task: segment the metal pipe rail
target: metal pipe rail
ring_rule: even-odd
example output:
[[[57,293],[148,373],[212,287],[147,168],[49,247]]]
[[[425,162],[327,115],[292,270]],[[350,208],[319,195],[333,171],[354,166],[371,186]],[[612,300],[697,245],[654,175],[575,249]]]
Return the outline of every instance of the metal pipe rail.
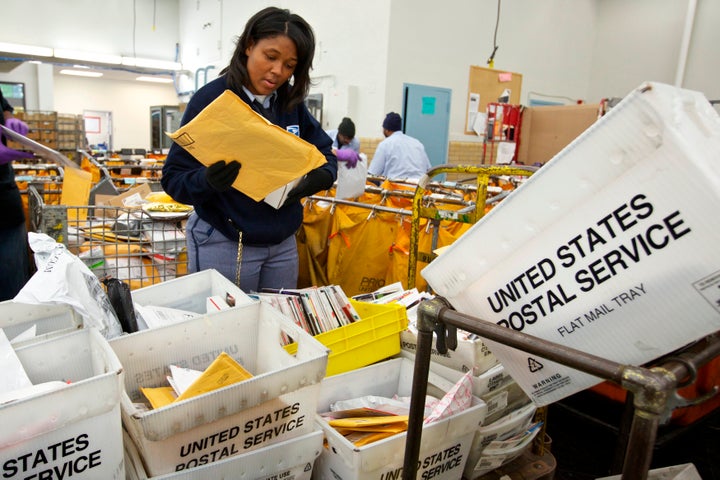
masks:
[[[343,205],[352,206],[369,209],[369,210],[374,211],[390,213],[407,216],[411,215],[412,212],[401,208],[387,207],[380,205],[376,205],[348,200],[340,199],[333,197],[314,196],[306,197],[312,202],[328,202],[333,204],[333,209],[335,205]]]
[[[432,168],[419,180],[413,198],[413,214],[411,225],[407,288],[414,288],[416,284],[418,260],[429,264],[436,256],[432,253],[423,253],[418,251],[418,247],[420,227],[420,218],[427,218],[432,223],[438,224],[443,220],[447,220],[465,223],[475,223],[485,214],[484,207],[488,204],[489,178],[504,176],[513,176],[528,177],[537,171],[537,167],[517,165],[461,165],[443,164]],[[423,205],[426,191],[432,184],[429,180],[436,176],[449,173],[465,173],[475,175],[476,188],[477,194],[474,208],[468,208],[456,211],[439,210],[436,205]],[[435,249],[437,239],[433,237],[432,248]],[[492,204],[499,198],[494,198]]]
[[[418,334],[406,445],[402,476],[402,480],[415,480],[422,433],[423,415],[433,337],[433,333],[441,326],[437,349],[442,352],[447,347],[454,350],[457,345],[456,328],[461,329],[584,372],[616,383],[633,394],[634,410],[622,472],[622,480],[646,480],[652,457],[652,450],[660,423],[667,417],[671,408],[669,401],[677,388],[687,385],[687,378],[693,381],[697,368],[720,355],[720,331],[687,347],[680,352],[668,357],[657,366],[647,368],[622,364],[517,331],[455,311],[443,297],[438,297],[420,304],[417,323]]]
[[[452,205],[474,206],[476,202],[465,200],[463,196],[457,193],[452,191],[453,190],[472,193],[476,191],[476,185],[466,185],[450,183],[446,183],[441,184],[437,183],[430,183],[426,189],[426,200],[437,201]],[[416,184],[407,184],[413,188],[412,190],[392,189],[388,189],[368,183],[365,187],[365,193],[380,195],[383,199],[387,197],[393,197],[413,199],[415,195],[415,190]],[[499,194],[504,193],[502,189],[498,187],[489,186],[488,190],[495,194]],[[324,197],[331,198],[327,192],[325,196],[321,195],[316,195],[317,198]],[[372,180],[374,177],[369,176],[367,180]],[[403,183],[401,182],[395,182],[391,179],[390,181],[394,183]]]
[[[332,203],[334,208],[335,205],[343,205],[354,206],[368,209],[374,211],[393,213],[405,216],[410,216],[414,213],[410,210],[355,201],[335,198],[331,196],[314,195],[307,197],[310,202],[325,202]],[[377,193],[402,196],[407,193],[408,199],[414,197],[414,192],[410,191],[406,192],[382,189],[377,188],[378,191],[372,193]],[[491,205],[498,202],[507,196],[510,192],[504,190],[494,196],[490,197],[485,200],[485,205]],[[475,202],[460,202],[451,200],[444,203],[455,205],[465,205],[465,208],[456,211],[461,213],[475,208]],[[371,192],[368,186],[365,192]],[[438,201],[434,197],[432,201]]]

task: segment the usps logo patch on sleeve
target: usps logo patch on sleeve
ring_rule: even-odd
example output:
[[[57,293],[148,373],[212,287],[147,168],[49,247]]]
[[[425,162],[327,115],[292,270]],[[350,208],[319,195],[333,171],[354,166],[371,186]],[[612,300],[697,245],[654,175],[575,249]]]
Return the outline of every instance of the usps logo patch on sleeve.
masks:
[[[300,128],[299,130],[299,125],[288,125],[286,128],[287,131],[297,136],[299,136],[299,134]]]

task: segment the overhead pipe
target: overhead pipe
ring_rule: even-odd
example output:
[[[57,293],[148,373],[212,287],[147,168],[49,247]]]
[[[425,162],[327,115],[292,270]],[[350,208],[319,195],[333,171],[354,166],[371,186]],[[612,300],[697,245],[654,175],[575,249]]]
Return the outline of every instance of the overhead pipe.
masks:
[[[697,0],[688,0],[688,4],[683,35],[681,42],[680,52],[674,85],[677,87],[682,87],[686,66],[690,42],[691,40],[697,4]]]
[[[203,68],[198,68],[195,73],[195,91],[197,91],[201,85],[199,85],[199,73],[202,72],[204,73],[204,80],[203,84],[204,86],[207,82],[207,72],[212,69],[216,69],[214,65],[209,65]]]

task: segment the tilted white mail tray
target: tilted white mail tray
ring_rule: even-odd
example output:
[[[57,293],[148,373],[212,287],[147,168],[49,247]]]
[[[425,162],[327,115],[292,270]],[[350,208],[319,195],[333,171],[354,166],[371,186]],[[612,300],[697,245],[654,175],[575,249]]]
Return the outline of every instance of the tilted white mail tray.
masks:
[[[566,147],[421,272],[435,292],[448,300],[457,311],[608,359],[627,364],[642,365],[720,329],[720,214],[720,118],[703,94],[658,83],[647,83],[629,94],[619,104]],[[536,356],[487,340],[489,348],[537,405],[548,404],[598,383],[602,380]]]

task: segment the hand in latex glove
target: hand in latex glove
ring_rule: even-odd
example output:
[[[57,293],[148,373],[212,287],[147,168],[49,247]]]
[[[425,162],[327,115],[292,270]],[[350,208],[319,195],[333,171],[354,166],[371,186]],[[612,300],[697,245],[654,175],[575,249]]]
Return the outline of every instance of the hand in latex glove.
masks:
[[[355,168],[359,159],[358,153],[351,149],[338,149],[335,153],[338,161],[344,161],[348,168]]]
[[[223,159],[208,167],[205,173],[208,184],[217,191],[222,192],[226,191],[230,189],[237,176],[242,164],[235,160],[226,163]]]
[[[320,191],[329,189],[333,183],[332,174],[328,171],[322,168],[318,168],[307,173],[289,193],[283,205],[286,206],[299,201],[300,199],[314,194]]]
[[[1,143],[0,144],[0,165],[3,165],[9,163],[14,160],[24,158],[33,158],[33,154],[31,153],[19,151],[10,148]]]
[[[29,129],[27,124],[21,120],[14,117],[12,117],[5,120],[5,126],[10,129],[22,135],[27,135]]]

